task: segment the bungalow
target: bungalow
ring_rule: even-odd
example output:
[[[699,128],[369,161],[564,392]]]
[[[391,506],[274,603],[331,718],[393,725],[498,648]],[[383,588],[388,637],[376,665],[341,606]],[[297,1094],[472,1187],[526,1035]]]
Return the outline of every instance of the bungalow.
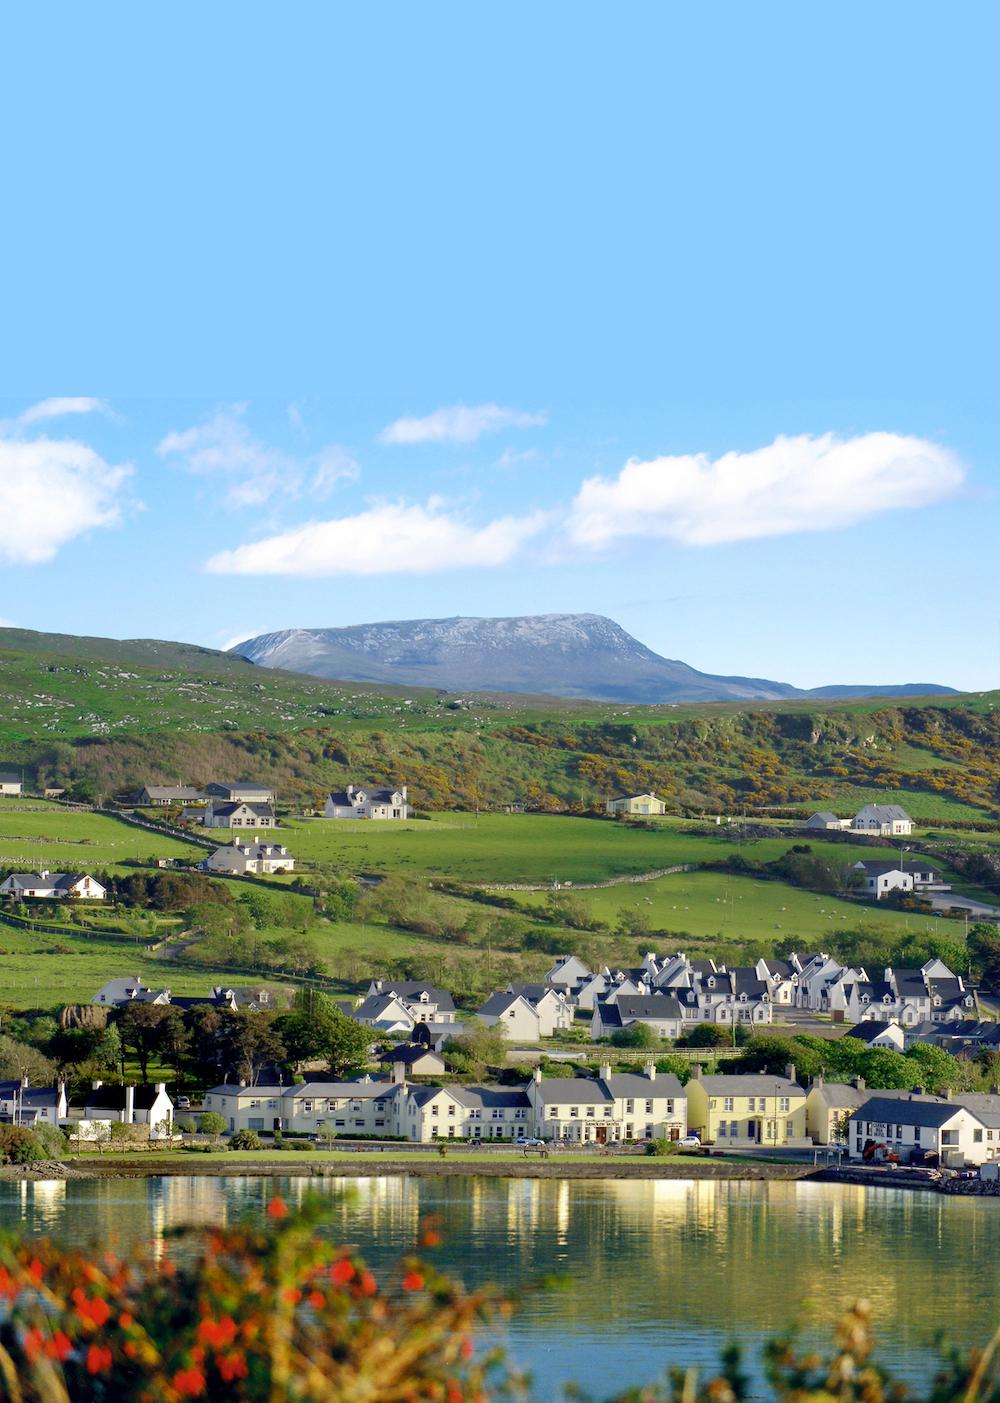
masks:
[[[439,1052],[424,1044],[411,1042],[397,1045],[380,1054],[379,1060],[388,1070],[401,1065],[406,1076],[420,1076],[443,1075],[446,1069],[444,1060]]]
[[[984,1125],[976,1115],[965,1106],[947,1098],[927,1097],[915,1093],[907,1097],[872,1096],[852,1113],[849,1120],[848,1152],[852,1160],[865,1161],[883,1159],[893,1154],[903,1161],[921,1162],[929,1155],[937,1156],[941,1164],[981,1163],[989,1158]]]
[[[0,1083],[0,1121],[30,1128],[41,1122],[57,1126],[67,1116],[67,1102],[65,1086],[62,1082],[53,1087],[30,1087],[27,1078]]]
[[[295,860],[284,846],[276,842],[242,841],[237,836],[231,845],[219,847],[199,865],[202,871],[244,875],[251,874],[264,875],[294,871]]]
[[[118,1123],[149,1126],[150,1139],[170,1138],[173,1133],[174,1105],[166,1090],[166,1083],[158,1083],[153,1086],[107,1085],[99,1080],[93,1082],[83,1107],[69,1109],[69,1119],[87,1123],[92,1126],[102,1123]]]
[[[186,786],[152,786],[146,785],[133,800],[139,807],[166,807],[174,805],[196,804],[204,801],[206,797],[205,793],[195,788]]]
[[[273,807],[270,803],[213,802],[207,805],[201,818],[202,825],[207,828],[249,828],[262,829],[273,828],[277,825]]]
[[[926,862],[886,861],[859,861],[853,864],[852,871],[859,874],[863,890],[877,901],[894,892],[912,892],[916,890],[932,888],[937,891],[951,890],[926,863]]]
[[[601,1065],[598,1077],[544,1078],[538,1066],[528,1087],[534,1134],[546,1139],[563,1139],[584,1143],[606,1143],[659,1138],[680,1139],[687,1133],[687,1102],[679,1080],[674,1075],[658,1074],[650,1060],[642,1074],[628,1073],[612,1074],[609,1062]]]
[[[210,799],[233,803],[268,804],[273,806],[276,800],[276,791],[268,786],[246,781],[238,782],[211,782],[206,787],[206,794]]]
[[[913,830],[913,821],[905,810],[899,804],[867,804],[850,820],[850,831],[857,833],[876,834],[880,836],[909,836]]]
[[[637,1024],[647,1027],[658,1036],[673,1040],[681,1036],[684,1021],[682,1008],[676,996],[665,993],[654,993],[645,995],[623,995],[612,1001],[598,999],[592,1019],[591,1036],[595,1041]]]
[[[652,792],[637,795],[616,797],[606,801],[606,812],[613,816],[633,816],[637,817],[662,816],[667,812],[667,804]]]
[[[819,1075],[814,1082],[806,1098],[806,1126],[808,1135],[816,1145],[846,1144],[849,1116],[870,1097],[862,1078],[857,1078],[851,1084],[825,1082],[823,1077]]]
[[[841,831],[850,827],[851,819],[841,819],[831,812],[827,811],[819,811],[811,815],[802,826],[806,829],[813,831]]]
[[[0,884],[0,894],[12,896],[16,899],[79,900],[103,900],[106,896],[106,889],[91,876],[79,873],[51,873],[44,870],[39,873],[13,873]]]
[[[9,772],[0,772],[0,797],[18,797],[22,794],[23,786],[21,777],[17,773]]]
[[[789,1065],[785,1077],[760,1074],[704,1075],[700,1066],[696,1066],[687,1085],[688,1115],[691,1128],[704,1142],[734,1145],[759,1144],[769,1146],[807,1144],[806,1093],[795,1079],[795,1068]]]
[[[328,819],[368,820],[407,820],[410,812],[405,785],[395,789],[382,787],[358,788],[349,784],[344,791],[329,793],[324,806],[324,817]]]

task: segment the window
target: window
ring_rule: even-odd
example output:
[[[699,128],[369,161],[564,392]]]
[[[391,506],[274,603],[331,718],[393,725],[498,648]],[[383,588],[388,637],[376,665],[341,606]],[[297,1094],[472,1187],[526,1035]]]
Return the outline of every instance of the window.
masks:
[[[634,1102],[632,1099],[628,1099],[625,1104],[625,1108],[626,1114],[633,1114],[634,1110]]]
[[[726,1137],[728,1133],[728,1123],[725,1121],[719,1121],[718,1134],[720,1138]]]
[[[957,1147],[959,1142],[957,1130],[943,1130],[941,1134],[941,1143],[943,1147]]]
[[[335,1127],[339,1127],[341,1128],[345,1127],[346,1123],[345,1119],[335,1119]]]
[[[675,1103],[673,1099],[668,1099],[666,1105],[666,1114],[672,1116],[675,1112]]]
[[[973,1134],[973,1143],[982,1143],[983,1139],[983,1131],[980,1129],[974,1129]]]
[[[785,1122],[785,1130],[786,1136],[792,1136],[794,1133],[794,1121],[790,1119]]]
[[[587,1108],[587,1116],[593,1119],[596,1115],[596,1108],[592,1106]]]
[[[248,1128],[253,1131],[262,1131],[264,1128],[264,1118],[258,1117],[248,1117]]]
[[[495,1121],[502,1120],[504,1116],[504,1112],[502,1108],[494,1108],[492,1111],[492,1119]]]
[[[439,1113],[439,1106],[436,1104],[434,1104],[431,1109],[431,1115],[436,1117]]]
[[[376,1127],[384,1127],[385,1123],[385,1119],[379,1119],[377,1118],[374,1123]]]
[[[450,1104],[448,1107],[448,1114],[450,1117],[454,1117],[456,1113],[456,1108],[454,1104]]]
[[[790,1098],[786,1097],[781,1097],[779,1103],[779,1108],[781,1112],[788,1112],[790,1109]]]
[[[569,1112],[570,1118],[575,1118],[579,1116],[579,1107],[571,1107]]]
[[[653,1100],[648,1098],[645,1102],[645,1111],[648,1115],[653,1113]]]
[[[734,1097],[725,1097],[723,1100],[723,1108],[725,1111],[732,1112],[734,1108]],[[752,1097],[751,1099],[750,1109],[753,1110]]]

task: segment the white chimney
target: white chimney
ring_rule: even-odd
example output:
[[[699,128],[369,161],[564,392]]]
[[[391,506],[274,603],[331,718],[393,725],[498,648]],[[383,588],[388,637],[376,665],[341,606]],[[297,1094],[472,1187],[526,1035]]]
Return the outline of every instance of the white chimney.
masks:
[[[650,1079],[655,1079],[656,1075],[655,1063],[651,1059],[644,1064],[644,1076]]]
[[[536,1084],[540,1084],[542,1080],[542,1069],[540,1064],[535,1066],[533,1074],[533,1079]]]
[[[407,799],[407,786],[403,785],[400,790],[401,795],[403,800],[406,801]]]
[[[392,1063],[392,1080],[394,1084],[404,1084],[406,1079],[406,1071],[405,1064],[399,1060]]]
[[[607,1080],[611,1074],[611,1065],[609,1061],[605,1061],[600,1064],[599,1071],[599,1077],[603,1080]]]
[[[96,1091],[103,1086],[103,1081],[98,1079],[92,1080],[92,1089]]]
[[[126,1085],[124,1089],[125,1091],[124,1123],[131,1125],[135,1121],[134,1110],[134,1094],[135,1088],[131,1085]]]

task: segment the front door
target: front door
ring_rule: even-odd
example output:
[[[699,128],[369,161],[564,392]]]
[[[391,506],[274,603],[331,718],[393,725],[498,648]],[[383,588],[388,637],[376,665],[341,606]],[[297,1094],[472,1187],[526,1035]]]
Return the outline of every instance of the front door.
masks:
[[[603,1125],[596,1126],[596,1139],[598,1143],[603,1144],[607,1143],[607,1127]]]
[[[759,1120],[750,1120],[748,1123],[748,1130],[749,1138],[757,1143],[761,1143],[762,1135],[762,1122]]]

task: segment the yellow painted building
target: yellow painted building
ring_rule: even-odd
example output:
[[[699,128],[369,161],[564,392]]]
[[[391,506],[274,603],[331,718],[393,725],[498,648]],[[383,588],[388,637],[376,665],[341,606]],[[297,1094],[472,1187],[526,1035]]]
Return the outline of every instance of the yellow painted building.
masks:
[[[713,1143],[719,1147],[748,1145],[779,1146],[807,1142],[806,1092],[792,1077],[761,1074],[727,1075],[705,1075],[697,1068],[686,1087],[689,1131],[699,1135],[703,1143]]]

